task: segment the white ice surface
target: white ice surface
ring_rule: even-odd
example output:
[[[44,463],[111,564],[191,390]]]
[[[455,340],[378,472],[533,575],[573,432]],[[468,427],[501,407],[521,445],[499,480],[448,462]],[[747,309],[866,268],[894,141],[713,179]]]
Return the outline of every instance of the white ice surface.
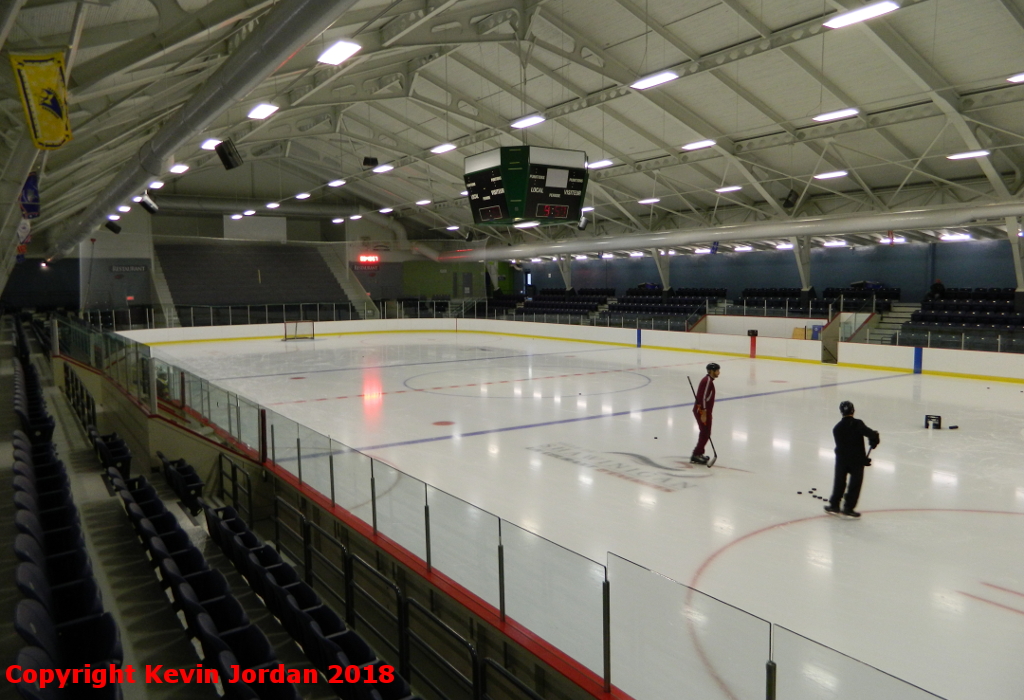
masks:
[[[311,342],[243,341],[159,346],[154,353],[475,506],[603,565],[608,551],[952,700],[1024,698],[1024,385],[804,364],[466,333],[402,333],[319,339]],[[694,698],[757,698],[755,678],[743,679],[715,649],[750,645],[753,659],[764,645],[754,634],[701,631],[711,614],[687,608],[685,588],[670,594],[635,572],[612,585],[613,621],[634,604],[637,619],[679,618],[689,630],[668,623],[663,637],[641,634],[635,644],[662,645],[687,637],[679,652],[706,672],[703,681],[688,673]],[[600,670],[600,633],[599,578],[585,561],[533,543],[562,575],[544,583],[545,606],[511,592],[510,613],[569,653]],[[441,494],[435,494],[437,555],[473,592],[496,604],[495,520]],[[917,691],[870,685],[853,690],[859,672],[884,685],[878,672],[844,670],[844,658],[780,631],[775,637],[780,683],[794,699],[879,697],[918,698]],[[882,442],[866,475],[857,522],[826,516],[810,489],[827,496],[832,481],[832,429],[842,400],[853,400],[859,417],[882,434]],[[687,376],[697,380],[711,359],[722,364],[712,436],[721,458],[712,470],[687,464],[696,436]],[[630,666],[625,633],[613,637],[614,681],[637,696],[654,698],[650,673]],[[387,474],[394,496],[387,518],[415,511],[422,485]],[[954,430],[923,430],[924,414],[939,414]],[[558,619],[568,609],[588,620]],[[308,481],[327,484],[326,478],[306,472]]]

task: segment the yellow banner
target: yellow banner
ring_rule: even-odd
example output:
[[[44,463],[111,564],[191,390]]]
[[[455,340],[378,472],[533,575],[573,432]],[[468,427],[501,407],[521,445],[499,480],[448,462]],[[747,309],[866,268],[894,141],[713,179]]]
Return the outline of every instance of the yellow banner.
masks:
[[[48,55],[9,55],[12,65],[32,137],[37,149],[56,150],[72,138],[67,108],[67,94],[64,70],[64,53],[55,53]]]

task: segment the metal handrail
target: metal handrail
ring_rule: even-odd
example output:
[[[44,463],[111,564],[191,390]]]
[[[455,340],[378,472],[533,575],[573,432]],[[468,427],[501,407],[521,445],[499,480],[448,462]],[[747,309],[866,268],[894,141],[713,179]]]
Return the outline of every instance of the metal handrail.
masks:
[[[482,700],[492,700],[491,696],[487,694],[487,670],[492,669],[523,693],[528,700],[544,700],[544,698],[538,694],[517,677],[495,661],[489,657],[485,657],[481,665],[481,696]]]
[[[253,495],[251,477],[245,469],[241,467],[223,452],[218,454],[219,497],[223,502],[225,493],[224,483],[225,479],[231,482],[231,488],[232,506],[240,512],[239,491],[246,497],[245,511],[248,517],[244,519],[251,530],[254,526]],[[231,466],[231,475],[227,477],[224,466],[225,460]],[[244,485],[240,485],[239,472],[244,479]]]

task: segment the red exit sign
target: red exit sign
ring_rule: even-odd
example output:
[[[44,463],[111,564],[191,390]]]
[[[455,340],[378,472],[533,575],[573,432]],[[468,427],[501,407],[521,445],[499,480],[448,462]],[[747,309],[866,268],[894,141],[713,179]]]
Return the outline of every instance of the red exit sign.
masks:
[[[370,263],[370,264],[379,262],[379,255],[373,254],[360,254],[358,257],[358,262],[364,264]]]

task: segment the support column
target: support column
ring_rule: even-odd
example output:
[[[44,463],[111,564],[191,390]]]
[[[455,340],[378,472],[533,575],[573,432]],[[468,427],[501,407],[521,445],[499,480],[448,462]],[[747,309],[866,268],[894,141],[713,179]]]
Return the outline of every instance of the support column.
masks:
[[[655,249],[650,249],[656,265],[663,290],[668,290],[670,287],[670,278],[669,261],[667,255],[661,255],[662,251]]]
[[[805,301],[816,296],[811,285],[811,268],[810,259],[811,241],[809,237],[793,237],[789,239],[793,245],[793,250],[795,257],[801,282],[801,301]]]
[[[562,255],[557,257],[557,264],[565,285],[566,290],[571,290],[573,287],[571,277],[571,257],[567,255]]]
[[[491,283],[492,290],[496,290],[499,289],[499,284],[498,261],[488,261],[486,264],[486,269],[487,275]]]
[[[1019,235],[1022,229],[1020,219],[1016,217],[1006,217],[1006,230],[1008,239],[1010,243],[1013,260],[1016,284],[1015,303],[1015,311],[1024,313],[1024,246]]]

